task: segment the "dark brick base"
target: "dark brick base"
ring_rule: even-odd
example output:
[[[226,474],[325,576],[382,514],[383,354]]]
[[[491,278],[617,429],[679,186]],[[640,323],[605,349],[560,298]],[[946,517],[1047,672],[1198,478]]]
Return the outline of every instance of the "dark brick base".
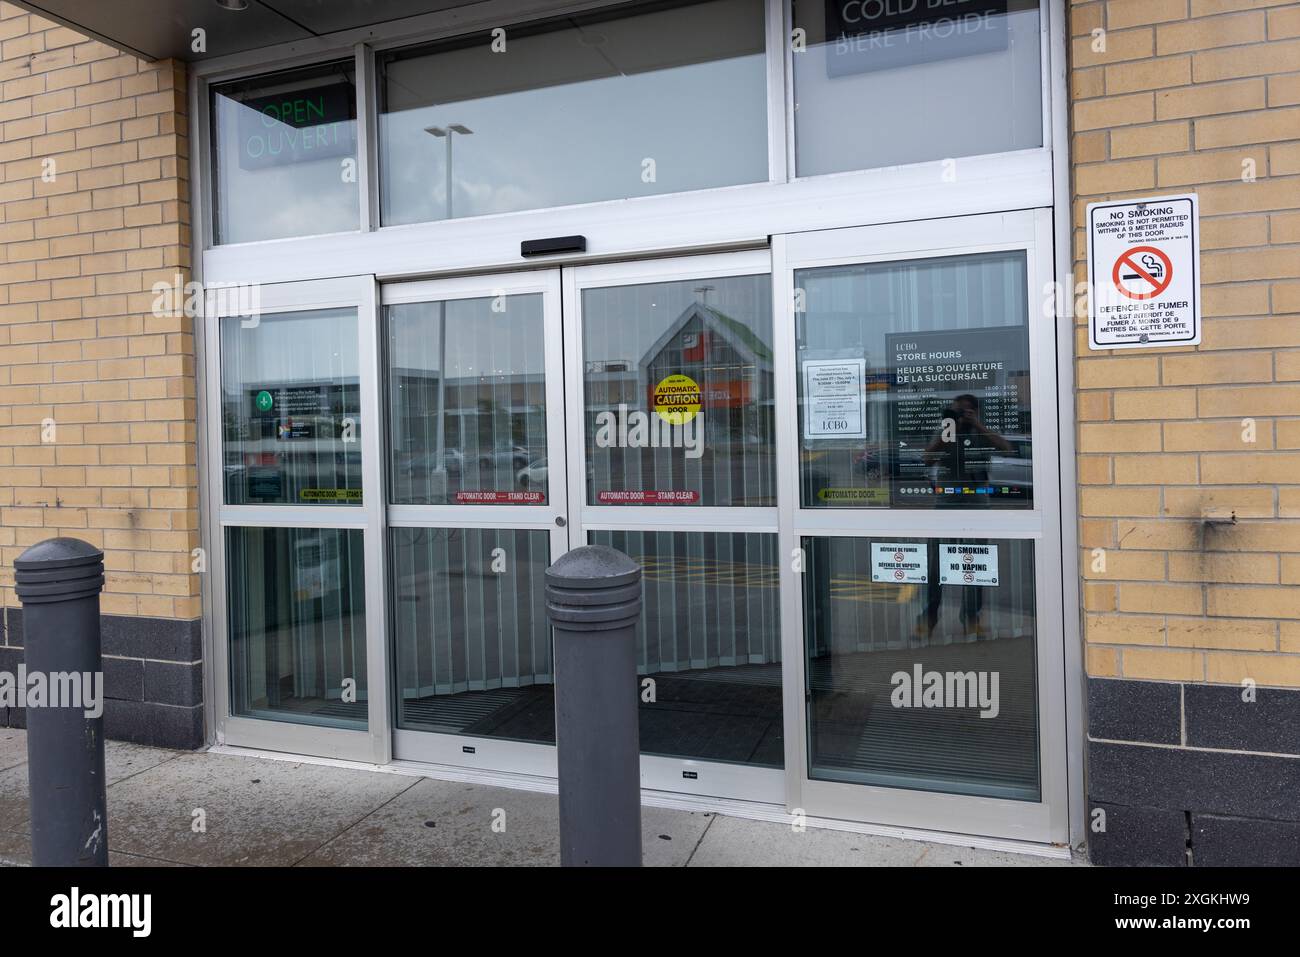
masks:
[[[1087,776],[1090,857],[1095,864],[1126,866],[1294,866],[1300,864],[1300,691],[1260,688],[1252,701],[1243,701],[1242,688],[1089,678],[1089,731]]]
[[[101,617],[101,628],[105,697],[105,734],[110,739],[161,747],[192,750],[204,745],[201,622],[107,615]],[[22,608],[0,610],[0,669],[14,673],[22,661],[25,638]],[[0,708],[0,727],[25,727],[24,709]]]

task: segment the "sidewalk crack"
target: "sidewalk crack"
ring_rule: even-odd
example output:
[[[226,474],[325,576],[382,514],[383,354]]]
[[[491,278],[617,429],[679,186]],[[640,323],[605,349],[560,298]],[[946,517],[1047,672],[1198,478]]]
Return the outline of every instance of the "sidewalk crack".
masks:
[[[424,778],[414,777],[408,786],[395,793],[391,797],[375,807],[370,811],[338,832],[332,835],[288,865],[290,867],[295,867],[330,843],[340,838],[417,785]]]
[[[696,842],[682,867],[689,867],[695,855],[707,834],[719,816],[715,813],[712,813],[708,824],[701,833],[699,838]]]

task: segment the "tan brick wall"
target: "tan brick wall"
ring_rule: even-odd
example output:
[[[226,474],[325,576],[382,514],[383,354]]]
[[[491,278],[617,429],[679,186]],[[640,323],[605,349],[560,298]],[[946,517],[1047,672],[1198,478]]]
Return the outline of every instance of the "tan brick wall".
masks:
[[[6,3],[0,3],[0,479],[0,606],[15,606],[12,561],[28,544],[60,534],[84,539],[105,550],[107,581],[101,609],[110,614],[192,618],[200,615],[198,577],[191,573],[191,550],[198,545],[194,347],[189,318],[153,316],[153,283],[189,276],[189,188],[184,65],[169,61],[147,64]]]
[[[1070,5],[1075,273],[1079,283],[1087,279],[1083,213],[1089,201],[1196,191],[1201,205],[1204,334],[1200,347],[1118,352],[1089,352],[1085,312],[1076,330],[1079,496],[1088,673],[1097,676],[1235,683],[1249,677],[1263,685],[1300,686],[1300,3],[1275,0],[1094,0]],[[1236,526],[1205,522],[1236,512]]]

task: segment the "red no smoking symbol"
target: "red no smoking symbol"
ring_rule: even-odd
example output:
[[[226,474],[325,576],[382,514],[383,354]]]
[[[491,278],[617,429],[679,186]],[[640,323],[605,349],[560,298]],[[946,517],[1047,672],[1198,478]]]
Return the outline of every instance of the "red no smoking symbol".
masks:
[[[1112,281],[1120,293],[1132,299],[1145,300],[1158,296],[1168,288],[1172,278],[1172,264],[1167,254],[1154,246],[1134,246],[1118,256],[1112,271]]]
[[[894,553],[894,559],[896,562],[900,562],[904,561],[905,555],[901,550]]]
[[[904,570],[895,570],[894,574],[895,580],[903,580],[905,576]]]

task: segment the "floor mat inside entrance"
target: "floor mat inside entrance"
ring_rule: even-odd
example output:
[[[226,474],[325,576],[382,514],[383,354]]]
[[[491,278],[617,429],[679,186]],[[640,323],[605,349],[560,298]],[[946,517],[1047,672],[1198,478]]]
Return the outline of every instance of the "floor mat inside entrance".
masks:
[[[639,729],[642,753],[780,767],[783,759],[783,737],[779,665],[749,665],[653,675],[655,701],[641,703]],[[549,684],[405,699],[402,727],[548,744],[555,743],[553,686]],[[642,694],[641,678],[629,694]]]

